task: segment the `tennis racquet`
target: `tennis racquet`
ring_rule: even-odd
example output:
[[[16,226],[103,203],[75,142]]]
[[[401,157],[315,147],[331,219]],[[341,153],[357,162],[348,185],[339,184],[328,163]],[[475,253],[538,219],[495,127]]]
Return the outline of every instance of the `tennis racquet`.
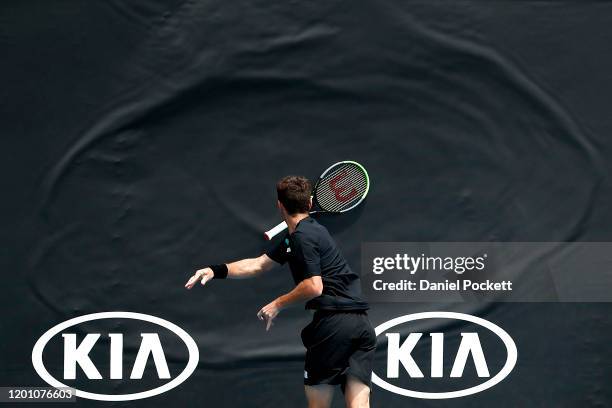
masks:
[[[368,174],[364,167],[358,163],[353,161],[342,161],[332,165],[321,174],[314,186],[312,194],[313,205],[310,214],[319,213],[342,213],[350,210],[358,206],[365,198],[369,189],[369,179]],[[288,227],[284,221],[263,234],[268,241],[283,231]]]

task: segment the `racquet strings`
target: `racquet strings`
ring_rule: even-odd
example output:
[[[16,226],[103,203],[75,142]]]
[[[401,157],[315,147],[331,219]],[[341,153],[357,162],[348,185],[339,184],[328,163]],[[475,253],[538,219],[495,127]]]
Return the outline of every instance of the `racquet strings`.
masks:
[[[315,189],[314,196],[316,203],[323,211],[332,212],[342,212],[352,208],[360,202],[364,197],[368,190],[368,177],[363,168],[355,163],[347,162],[349,163],[339,163],[335,166],[329,169],[318,181]]]

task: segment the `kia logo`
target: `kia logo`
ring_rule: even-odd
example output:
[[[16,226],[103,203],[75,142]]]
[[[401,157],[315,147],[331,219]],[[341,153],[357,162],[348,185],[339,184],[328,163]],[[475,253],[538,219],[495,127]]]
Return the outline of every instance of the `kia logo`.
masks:
[[[516,345],[508,333],[498,326],[484,319],[466,314],[450,312],[426,312],[402,316],[386,322],[376,327],[375,331],[377,336],[385,335],[387,340],[387,365],[384,380],[374,372],[372,376],[373,383],[386,390],[399,395],[423,399],[445,399],[461,397],[481,392],[496,385],[509,375],[516,363],[518,355]],[[449,319],[470,322],[489,330],[502,342],[505,347],[506,360],[498,374],[491,376],[479,334],[475,332],[461,332],[459,347],[452,350],[445,350],[445,333],[433,332],[428,334],[411,332],[402,343],[398,326],[408,323],[427,319]],[[431,343],[431,352],[427,366],[431,379],[447,377],[450,379],[462,377],[469,358],[473,360],[477,377],[487,380],[477,385],[461,390],[437,392],[426,392],[407,389],[392,384],[388,381],[407,375],[412,379],[419,379],[425,377],[422,369],[412,356],[413,351],[419,342],[428,337]],[[454,352],[454,358],[450,372],[445,373],[442,356]]]
[[[146,398],[161,394],[176,387],[186,380],[195,370],[199,361],[199,353],[197,345],[187,332],[169,321],[149,315],[129,312],[105,312],[85,315],[68,320],[55,326],[43,334],[35,344],[32,353],[32,361],[34,368],[40,377],[51,386],[59,388],[68,386],[52,376],[45,367],[43,361],[43,353],[47,344],[56,336],[61,334],[64,354],[63,380],[72,380],[76,378],[77,365],[80,366],[86,377],[91,380],[111,379],[116,380],[127,378],[134,380],[141,380],[148,361],[152,360],[157,379],[170,381],[156,388],[140,392],[125,394],[106,394],[89,392],[76,389],[76,397],[105,401],[126,401]],[[138,333],[140,340],[140,346],[132,365],[125,371],[123,365],[123,333],[88,333],[82,341],[77,344],[77,335],[69,329],[83,323],[106,319],[132,319],[163,327],[178,337],[186,346],[189,356],[186,367],[172,380],[165,355],[158,333]],[[94,364],[89,354],[102,336],[109,343],[110,367],[106,370],[99,370]]]

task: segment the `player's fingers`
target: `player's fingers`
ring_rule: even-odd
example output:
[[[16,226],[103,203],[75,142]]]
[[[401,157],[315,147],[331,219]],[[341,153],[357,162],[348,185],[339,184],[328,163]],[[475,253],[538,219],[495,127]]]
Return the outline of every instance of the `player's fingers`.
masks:
[[[270,331],[269,330],[271,327],[273,323],[272,322],[273,318],[268,317],[267,320],[266,331]]]
[[[193,287],[201,277],[201,275],[200,275],[196,272],[188,281],[186,285],[187,285],[191,286],[189,288]]]
[[[257,317],[261,320],[263,320],[263,309],[262,309],[257,313]]]

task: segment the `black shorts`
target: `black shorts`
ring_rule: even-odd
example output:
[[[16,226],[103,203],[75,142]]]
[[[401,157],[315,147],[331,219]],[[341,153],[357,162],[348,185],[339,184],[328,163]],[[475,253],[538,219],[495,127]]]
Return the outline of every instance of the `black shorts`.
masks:
[[[371,379],[376,343],[376,336],[365,311],[316,311],[311,323],[306,326],[301,333],[302,341],[306,349],[304,380],[304,385],[331,384],[340,384],[344,387],[347,375],[352,375],[371,388]]]

